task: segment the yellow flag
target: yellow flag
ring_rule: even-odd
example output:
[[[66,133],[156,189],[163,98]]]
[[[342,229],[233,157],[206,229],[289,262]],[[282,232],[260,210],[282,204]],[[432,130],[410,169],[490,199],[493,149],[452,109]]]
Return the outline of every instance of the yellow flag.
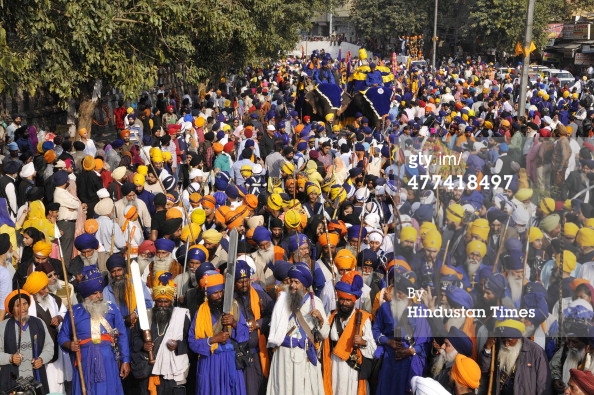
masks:
[[[534,43],[535,42],[531,42],[530,44],[529,53],[531,53],[535,51],[537,49]]]
[[[523,48],[520,42],[518,42],[515,47],[515,56],[518,56],[523,54]]]

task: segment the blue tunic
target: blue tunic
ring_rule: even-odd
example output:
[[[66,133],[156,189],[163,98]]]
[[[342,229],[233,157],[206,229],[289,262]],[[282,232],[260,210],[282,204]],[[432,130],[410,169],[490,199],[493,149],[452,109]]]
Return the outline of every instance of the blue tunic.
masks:
[[[382,366],[379,373],[379,380],[376,395],[400,395],[409,394],[411,390],[410,380],[414,376],[423,376],[431,345],[432,336],[430,327],[426,318],[409,317],[408,321],[413,331],[415,356],[405,358],[401,360],[396,360],[395,351],[387,343],[387,339],[394,339],[394,319],[391,310],[391,304],[387,302],[382,304],[378,310],[372,329],[373,335],[379,347],[375,354],[382,353]],[[419,304],[416,308],[427,309],[424,305]],[[404,328],[402,328],[403,337],[406,335]],[[408,348],[409,344],[405,342],[404,346]],[[408,315],[408,310],[403,313]]]
[[[101,344],[94,344],[90,342],[80,346],[82,365],[88,395],[124,395],[118,364],[115,357],[111,342],[102,339]],[[105,315],[106,320],[114,330],[118,330],[119,334],[117,341],[120,353],[120,361],[130,363],[129,345],[126,328],[120,313],[115,306],[108,302],[109,309]],[[73,314],[76,327],[76,332],[79,341],[91,338],[91,316],[81,304],[76,304],[73,308]],[[58,343],[62,346],[67,342],[72,340],[72,330],[69,312],[64,319],[62,327],[58,335]],[[77,395],[82,394],[78,369],[74,366],[73,371],[72,394]],[[76,353],[70,352],[71,359],[74,365],[76,361]],[[101,334],[108,334],[107,330],[101,325]],[[71,351],[64,348],[66,352]]]
[[[235,353],[232,342],[228,340],[225,344],[219,343],[217,349],[211,354],[210,347],[207,343],[207,338],[195,338],[196,314],[191,325],[188,338],[190,349],[199,355],[196,377],[197,384],[195,393],[198,395],[245,395],[246,391],[243,372],[235,368]],[[249,331],[244,317],[240,313],[240,318],[237,324],[237,328],[232,331],[231,338],[240,344],[249,340]],[[219,317],[212,316],[212,324],[214,326]]]

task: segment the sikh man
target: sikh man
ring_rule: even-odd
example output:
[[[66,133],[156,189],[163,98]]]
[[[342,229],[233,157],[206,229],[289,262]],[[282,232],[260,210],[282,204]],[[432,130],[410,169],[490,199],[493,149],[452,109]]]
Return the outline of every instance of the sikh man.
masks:
[[[0,343],[0,391],[6,391],[15,387],[17,378],[33,376],[43,385],[44,393],[49,393],[48,377],[44,366],[52,359],[54,349],[53,341],[43,321],[36,317],[30,316],[28,312],[32,296],[24,290],[15,290],[6,296],[3,308],[13,316],[8,319],[0,322],[0,335],[3,339]]]
[[[139,247],[138,252],[138,256],[136,260],[139,266],[139,271],[143,274],[145,270],[150,264],[153,261],[156,254],[156,249],[154,241],[150,240],[144,240]],[[146,282],[146,277],[142,280]]]
[[[29,293],[32,297],[31,303],[29,307],[29,315],[39,318],[43,321],[54,344],[53,354],[46,367],[46,374],[53,379],[48,380],[49,391],[53,393],[65,393],[66,382],[72,381],[72,367],[67,359],[67,354],[58,346],[57,335],[61,324],[67,311],[66,307],[63,303],[61,298],[50,292],[49,287],[49,279],[45,272],[41,271],[35,271],[28,276],[27,280],[23,286],[23,290]]]
[[[184,303],[186,294],[189,290],[198,286],[199,279],[196,278],[196,271],[203,263],[207,261],[207,253],[206,248],[202,245],[192,245],[187,253],[186,261],[187,267],[187,271],[176,276],[174,280],[178,302],[182,305]],[[184,245],[175,253],[179,253],[180,249],[185,249]]]
[[[58,336],[58,341],[62,348],[71,352],[71,361],[76,364],[75,353],[80,353],[86,388],[88,394],[105,394],[124,395],[121,379],[125,379],[130,371],[129,345],[127,331],[123,320],[115,305],[103,299],[104,280],[103,276],[96,266],[83,267],[81,279],[78,283],[77,290],[83,299],[82,303],[73,306],[72,313],[76,328],[77,341],[73,341],[73,329],[71,324],[70,311],[66,316]],[[82,395],[81,384],[81,379],[75,367],[73,374],[72,395]]]
[[[105,267],[99,266],[99,256],[98,252],[99,246],[99,240],[94,236],[88,233],[84,233],[75,238],[74,242],[75,248],[81,253],[72,259],[68,271],[71,276],[76,276],[82,272],[83,267],[87,266],[96,265],[103,271],[106,271]]]
[[[586,395],[594,393],[594,375],[589,371],[583,371],[576,369],[570,369],[570,378],[568,386],[564,393],[566,395]]]
[[[246,320],[249,332],[249,338],[247,345],[253,357],[253,363],[250,364],[243,370],[247,395],[257,395],[266,391],[266,380],[269,374],[270,362],[268,351],[266,347],[266,339],[265,334],[270,326],[270,320],[274,304],[270,296],[260,288],[259,290],[251,284],[251,277],[252,269],[245,260],[237,260],[235,271],[235,299],[239,307],[241,313]]]
[[[119,227],[122,227],[126,221],[125,214],[126,207],[129,205],[136,207],[138,215],[136,222],[137,227],[143,231],[143,234],[149,234],[151,227],[151,217],[148,209],[145,203],[137,197],[136,188],[134,184],[130,182],[125,182],[121,187],[123,197],[115,202],[115,212]]]
[[[202,237],[203,243],[209,253],[209,261],[217,268],[223,263],[227,262],[227,251],[223,247],[221,241],[223,237],[222,233],[217,231],[214,229],[208,229],[202,233]]]
[[[315,263],[315,268],[322,271],[325,281],[323,288],[315,290],[323,302],[324,311],[327,314],[336,309],[336,300],[334,292],[334,279],[339,275],[335,265],[333,265],[334,259],[337,254],[336,248],[339,242],[340,235],[334,233],[333,233],[319,235],[318,242],[322,248],[322,253],[319,259]],[[317,283],[315,287],[319,287]]]
[[[437,357],[433,359],[431,370],[431,376],[445,388],[453,393],[453,385],[450,379],[452,368],[458,355],[463,355],[468,357],[472,356],[474,350],[472,340],[463,331],[454,326],[450,328],[446,338],[440,346],[436,341],[433,346],[439,346]]]
[[[271,266],[275,260],[274,251],[275,246],[272,243],[272,235],[269,230],[262,226],[257,226],[254,231],[251,239],[258,245],[258,250],[251,255],[256,266],[256,270],[254,280],[262,283],[267,287],[268,287],[274,284],[274,277],[271,270],[267,270],[267,267]]]
[[[175,247],[175,242],[169,239],[161,238],[155,241],[156,256],[153,261],[148,266],[148,272],[146,284],[149,289],[151,288],[154,280],[154,274],[159,271],[166,271],[170,273],[175,277],[183,272],[183,266],[175,260],[172,254]]]
[[[471,358],[462,354],[457,354],[451,371],[451,377],[453,382],[454,388],[453,394],[458,395],[474,395],[476,390],[479,386],[481,375],[481,371],[479,365]]]
[[[426,307],[421,304],[415,304],[412,298],[408,299],[408,289],[418,289],[416,274],[411,271],[395,274],[392,299],[389,303],[383,303],[377,312],[373,326],[373,332],[376,343],[383,348],[382,365],[379,374],[377,393],[382,394],[388,393],[402,395],[410,393],[411,387],[410,382],[412,377],[422,375],[425,367],[430,349],[431,330],[427,319],[418,316]],[[411,314],[410,310],[418,312],[416,316]]]
[[[224,291],[224,276],[216,271],[210,271],[205,274],[200,281],[201,287],[205,289],[207,299],[199,308],[189,330],[189,343],[190,349],[199,355],[196,377],[196,395],[222,394],[229,395],[240,395],[245,394],[245,385],[244,376],[242,371],[243,367],[236,364],[236,353],[234,345],[246,342],[249,338],[249,331],[246,321],[234,302],[231,314],[223,313]]]
[[[173,306],[175,294],[175,285],[171,278],[171,274],[166,272],[156,272],[157,283],[153,286],[152,296],[156,306],[152,309],[151,333],[152,341],[145,343],[142,330],[137,323],[131,333],[132,339],[131,347],[132,373],[139,381],[140,393],[144,395],[154,394],[163,395],[171,394],[175,386],[181,386],[186,383],[189,362],[187,337],[191,322],[188,309]],[[153,352],[155,363],[150,366],[148,359],[148,352]]]
[[[267,387],[267,395],[324,395],[324,388],[321,368],[316,351],[316,332],[322,340],[328,337],[330,328],[320,299],[307,291],[313,282],[311,271],[306,265],[297,263],[292,266],[288,272],[290,283],[288,292],[280,292],[272,314],[270,333],[268,339],[268,347],[276,349],[273,355]]]
[[[503,257],[503,263],[506,274],[506,278],[509,286],[507,296],[509,296],[515,308],[520,308],[523,287],[528,281],[524,277],[524,253],[514,250],[504,256]]]
[[[496,366],[493,381],[493,393],[504,395],[510,394],[519,395],[541,395],[551,394],[551,381],[549,368],[544,350],[531,340],[521,337],[525,330],[525,326],[522,322],[509,318],[495,323],[494,337],[489,338],[479,355],[479,363],[482,372],[487,376],[490,371],[491,358],[496,357]],[[496,355],[492,356],[492,346],[497,342]]]
[[[106,271],[105,263],[107,259],[111,254],[120,253],[126,246],[126,239],[120,226],[115,223],[114,208],[114,203],[112,199],[106,198],[107,199],[102,199],[96,204],[95,209],[96,219],[98,223],[98,230],[95,234],[95,236],[99,242],[99,244],[103,246],[103,251],[98,251],[98,266],[101,271]]]
[[[367,377],[361,377],[363,363],[370,363],[376,348],[371,326],[371,313],[355,308],[355,304],[361,296],[364,283],[359,273],[355,271],[349,271],[343,275],[340,281],[335,285],[338,299],[338,308],[329,316],[330,336],[324,340],[323,359],[324,386],[327,394],[337,394],[354,395],[366,393],[370,393]]]
[[[103,292],[105,300],[117,306],[128,328],[133,327],[137,319],[136,307],[137,303],[134,291],[134,286],[130,277],[127,272],[126,263],[126,259],[120,255],[114,254],[106,261],[106,266],[109,273],[109,284],[104,288]],[[141,284],[144,296],[144,302],[147,309],[153,308],[153,302],[150,292],[144,283]]]
[[[346,249],[340,249],[336,254],[334,261],[339,276],[343,276],[347,273],[356,269],[357,259],[350,250]],[[358,303],[356,303],[356,307],[368,312],[371,313],[372,305],[372,301],[370,297],[371,288],[365,283],[362,288],[362,295],[358,298]],[[333,299],[337,299],[334,296]]]

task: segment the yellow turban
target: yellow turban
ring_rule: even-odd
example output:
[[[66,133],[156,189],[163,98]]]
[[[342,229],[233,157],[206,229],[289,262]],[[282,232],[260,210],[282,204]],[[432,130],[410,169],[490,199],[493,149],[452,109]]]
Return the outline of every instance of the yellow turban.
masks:
[[[43,289],[49,284],[49,280],[46,273],[42,271],[34,271],[28,276],[26,281],[23,285],[23,290],[31,294],[36,294]]]
[[[337,269],[342,269],[353,270],[356,266],[356,258],[351,251],[346,249],[342,249],[337,252],[334,261]]]
[[[176,287],[172,277],[171,273],[163,271],[158,271],[155,275],[156,280],[153,284],[152,292],[152,296],[154,300],[164,298],[173,301],[175,293]]]
[[[485,243],[481,241],[475,240],[474,240],[469,243],[468,244],[466,248],[466,253],[469,254],[474,252],[478,252],[480,254],[481,258],[485,256],[487,251]]]
[[[151,156],[150,158],[152,162],[157,163],[165,162],[164,161],[163,153],[159,150],[156,150]]]
[[[542,198],[539,204],[540,209],[544,212],[545,215],[549,215],[555,211],[555,201],[551,198]]]
[[[284,220],[286,226],[291,229],[297,229],[301,224],[301,215],[297,210],[291,209],[285,213]]]
[[[148,167],[145,165],[139,165],[137,168],[137,173],[142,175],[145,176],[148,174]]]
[[[501,321],[497,321],[495,325],[495,328],[504,327],[512,328],[524,333],[526,328],[525,329],[525,324],[520,321],[512,319],[509,319]]]
[[[268,197],[267,202],[268,207],[273,210],[281,210],[283,203],[282,197],[278,194],[277,193],[273,193]]]
[[[576,239],[577,242],[579,246],[584,247],[594,247],[594,230],[590,228],[582,228],[578,233]]]
[[[80,128],[78,132],[79,136],[83,137],[82,136],[87,133],[87,129],[85,128],[81,128],[81,130]]]
[[[222,237],[221,233],[213,229],[209,229],[209,230],[204,231],[202,235],[203,240],[209,243],[213,244],[217,244],[221,241]]]
[[[461,223],[464,216],[464,209],[461,205],[457,204],[449,205],[446,209],[446,218],[451,221],[457,223]]]
[[[533,194],[533,190],[530,188],[522,188],[518,190],[519,191],[515,194],[515,198],[520,201],[522,202],[526,200],[531,198]]]
[[[171,152],[167,151],[162,151],[163,161],[168,162],[172,160],[172,156]]]
[[[563,253],[563,268],[562,270],[567,273],[570,273],[576,268],[577,260],[576,256],[570,251],[568,250],[564,250]],[[559,266],[561,258],[561,254],[556,254],[556,256],[555,261],[557,266]]]
[[[544,236],[542,232],[539,228],[535,227],[531,227],[529,231],[529,242],[531,243],[538,239],[542,239]]]
[[[564,226],[564,234],[565,236],[574,237],[576,236],[579,230],[579,227],[575,224],[571,222],[567,222]]]
[[[423,222],[420,227],[419,230],[419,234],[421,238],[424,238],[425,236],[430,230],[437,229],[436,225],[432,222]]]
[[[39,241],[34,244],[33,249],[34,254],[39,255],[37,256],[47,257],[51,254],[52,248],[52,244],[48,242],[44,241]]]
[[[191,241],[195,241],[198,237],[200,234],[201,226],[195,223],[190,223],[190,224],[183,227],[182,229],[181,236],[181,240],[185,242],[187,242],[189,238],[193,235],[193,239],[191,239]]]
[[[145,183],[145,179],[144,175],[138,173],[134,175],[133,180],[134,185],[139,186],[143,186]]]
[[[192,210],[191,218],[191,222],[201,226],[202,225],[204,224],[206,218],[206,214],[204,210],[199,208]]]
[[[166,211],[166,220],[177,218],[183,218],[183,213],[178,209],[174,207],[172,207]]]
[[[441,248],[442,242],[442,238],[441,234],[438,230],[434,229],[430,229],[426,234],[423,240],[423,246],[425,249],[432,248],[439,250]]]
[[[315,184],[311,184],[307,187],[306,191],[308,195],[312,193],[320,194],[320,188]]]
[[[89,155],[88,155],[86,156],[85,156],[82,163],[83,165],[83,169],[89,171],[94,170],[95,168],[95,161],[93,156]]]
[[[474,390],[479,387],[481,375],[481,371],[479,365],[471,358],[459,353],[456,355],[454,363],[451,370],[451,377],[456,383]]]
[[[487,240],[490,228],[489,225],[488,220],[483,218],[479,218],[479,219],[474,220],[471,226],[471,235],[475,236],[475,235],[480,237],[483,241]]]
[[[587,219],[585,223],[585,227],[589,228],[594,229],[594,218],[590,218],[588,219]]]
[[[415,228],[410,226],[403,228],[400,233],[400,242],[407,241],[415,242],[417,237],[417,232]]]

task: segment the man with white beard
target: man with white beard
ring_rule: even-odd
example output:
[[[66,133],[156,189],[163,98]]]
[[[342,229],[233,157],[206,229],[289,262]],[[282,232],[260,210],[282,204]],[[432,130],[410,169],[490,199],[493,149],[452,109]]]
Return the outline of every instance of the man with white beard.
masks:
[[[30,316],[34,316],[42,320],[45,324],[49,334],[54,343],[53,354],[46,367],[46,374],[53,379],[48,380],[49,391],[53,393],[65,393],[67,384],[72,380],[72,368],[67,353],[62,350],[58,345],[57,338],[58,332],[67,310],[61,298],[51,293],[49,289],[49,280],[47,275],[42,271],[37,271],[30,274],[23,286],[23,290],[31,294],[32,298],[28,311]]]
[[[253,281],[258,281],[264,284],[268,287],[274,284],[274,276],[270,267],[274,262],[274,246],[272,243],[272,235],[269,230],[262,226],[256,227],[252,236],[252,240],[258,245],[258,250],[250,255],[251,256],[256,266],[256,271],[253,277]]]
[[[523,287],[527,282],[524,277],[524,269],[523,254],[522,252],[513,250],[503,257],[503,264],[508,285],[508,291],[506,296],[510,297],[515,308],[519,308],[521,303],[522,293]]]
[[[198,246],[194,245],[189,250],[187,254],[187,268],[186,272],[182,273],[175,277],[174,282],[176,286],[176,296],[179,303],[183,305],[186,293],[191,289],[197,287],[200,279],[196,279],[196,270],[207,260],[204,246]],[[184,245],[177,250],[183,249],[186,250]],[[178,257],[180,260],[182,257]]]
[[[130,371],[130,364],[129,345],[127,331],[123,320],[115,305],[103,299],[104,278],[96,266],[83,267],[81,278],[77,285],[77,290],[84,302],[73,306],[72,313],[76,328],[77,341],[73,341],[73,331],[69,312],[66,316],[58,336],[58,341],[62,348],[71,351],[71,361],[75,363],[74,353],[81,351],[82,370],[87,373],[84,377],[88,394],[101,394],[124,395],[121,379],[126,379]],[[73,369],[72,395],[81,395],[81,379],[78,373],[78,369]],[[111,346],[117,342],[117,349]]]
[[[422,304],[416,304],[412,298],[407,298],[409,289],[418,289],[416,273],[409,271],[395,275],[392,299],[390,303],[383,303],[377,311],[373,325],[373,334],[377,345],[383,346],[382,366],[380,370],[377,390],[378,394],[388,394],[400,395],[409,394],[411,390],[410,379],[414,376],[423,375],[428,355],[430,351],[432,334],[428,320],[423,317],[426,307]],[[416,308],[417,314],[411,314],[412,308]]]
[[[70,276],[78,276],[82,271],[83,267],[94,265],[98,265],[98,260],[99,256],[98,254],[99,242],[95,236],[87,233],[83,233],[74,239],[74,247],[81,253],[71,260],[71,263],[67,270]]]
[[[569,307],[564,310],[564,321],[563,319],[564,333],[568,335],[565,344],[555,353],[550,362],[552,380],[554,389],[559,393],[564,392],[570,377],[570,369],[588,370],[594,372],[594,365],[592,362],[592,348],[591,341],[592,327],[590,323],[594,317],[594,313],[590,304],[582,299],[576,299],[570,303]]]
[[[156,256],[153,261],[148,266],[148,274],[146,284],[150,290],[154,281],[155,281],[154,274],[159,271],[165,271],[171,273],[175,277],[183,272],[183,266],[175,260],[172,254],[176,244],[171,239],[161,238],[155,241]]]
[[[62,305],[67,305],[66,282],[58,278],[58,275],[50,262],[43,262],[36,266],[36,271],[41,271],[45,273],[48,279],[48,288],[50,293],[54,294],[59,297],[62,301]],[[68,294],[70,298],[72,305],[77,304],[78,302],[74,288],[72,284],[68,283]]]
[[[362,267],[362,277],[366,286],[369,287],[369,297],[373,309],[373,305],[376,299],[376,295],[382,290],[384,281],[384,275],[374,270],[380,264],[377,256],[372,250],[367,249],[360,252],[357,256],[358,265]]]
[[[451,327],[448,333],[448,337],[445,338],[438,350],[439,354],[433,360],[431,368],[431,376],[450,392],[454,393],[454,388],[450,378],[451,370],[457,355],[461,354],[471,358],[473,351],[473,344],[471,340],[466,334],[456,327]]]
[[[484,385],[488,385],[493,345],[496,344],[495,350],[496,366],[493,379],[493,393],[503,395],[546,395],[551,394],[551,384],[549,368],[544,350],[531,340],[521,337],[526,328],[523,323],[514,319],[509,318],[496,322],[493,337],[489,338],[479,356],[479,364],[485,377]]]
[[[447,300],[451,313],[459,313],[459,317],[453,316],[449,317],[445,322],[445,327],[447,331],[454,327],[460,329],[468,336],[472,339],[473,349],[471,357],[476,357],[477,355],[475,351],[476,337],[475,338],[476,330],[474,322],[474,317],[469,315],[464,314],[464,309],[468,310],[473,308],[474,304],[474,301],[471,295],[463,289],[453,286],[449,286],[445,292]]]
[[[144,274],[146,269],[153,261],[156,254],[156,249],[154,241],[150,240],[144,240],[139,247],[138,253],[140,253],[136,259],[139,266],[139,270],[143,275],[143,280],[146,284],[146,278],[148,276],[148,272],[146,272],[146,276]]]
[[[122,185],[121,189],[123,198],[115,202],[115,212],[119,227],[122,227],[126,220],[125,215],[126,207],[130,205],[136,207],[138,216],[137,220],[134,221],[136,226],[143,231],[144,234],[149,234],[151,227],[151,217],[146,204],[142,200],[137,198],[136,189],[135,185],[131,182],[127,182]]]
[[[478,277],[478,273],[485,265],[481,262],[487,251],[486,245],[484,242],[477,240],[473,240],[466,245],[466,252],[467,258],[464,267],[464,276],[463,283],[466,288],[474,288],[475,285],[480,282]]]
[[[330,330],[325,313],[321,308],[322,304],[320,299],[308,292],[308,288],[312,285],[313,281],[310,268],[303,264],[298,263],[292,266],[287,273],[290,280],[289,292],[281,292],[273,309],[268,340],[268,348],[275,348],[270,368],[270,373],[267,388],[267,395],[324,395],[324,389],[321,366],[317,358],[313,340],[313,332],[316,328],[323,339],[327,338]]]
[[[123,256],[114,254],[107,260],[106,264],[109,275],[109,284],[104,288],[103,293],[105,300],[112,303],[117,306],[128,328],[133,327],[137,319],[136,308],[137,303],[142,303],[136,300],[134,289],[135,286],[127,275],[127,265],[126,260]],[[153,305],[153,301],[150,292],[144,283],[141,284],[144,296],[144,300],[141,302],[145,304],[147,310],[151,309]]]

